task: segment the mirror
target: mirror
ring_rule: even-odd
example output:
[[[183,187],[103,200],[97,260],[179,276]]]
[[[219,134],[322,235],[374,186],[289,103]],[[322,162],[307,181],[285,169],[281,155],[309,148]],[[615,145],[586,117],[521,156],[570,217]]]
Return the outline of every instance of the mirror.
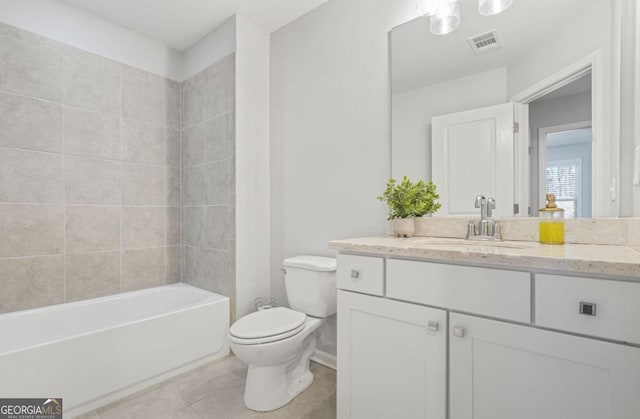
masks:
[[[390,36],[392,132],[391,176],[432,179],[432,153],[431,118],[511,102],[515,104],[515,119],[521,131],[514,135],[514,203],[523,209],[518,215],[537,215],[537,209],[545,205],[540,198],[546,190],[558,187],[558,182],[550,184],[543,178],[546,173],[558,175],[567,170],[575,176],[574,191],[580,190],[580,203],[568,196],[566,204],[577,217],[617,215],[609,196],[611,174],[616,174],[617,129],[612,105],[620,100],[612,75],[619,69],[615,62],[613,27],[614,2],[594,0],[516,0],[508,11],[489,17],[479,15],[476,1],[460,0],[461,26],[449,35],[435,35],[429,32],[429,18],[419,17],[393,29]],[[579,158],[556,153],[561,142],[582,150]],[[488,38],[495,38],[494,48],[478,51],[471,48],[473,37],[480,45]],[[456,183],[448,181],[437,185],[442,196],[456,188]],[[549,120],[542,124],[539,119],[545,113],[552,114]],[[472,177],[475,164],[465,164]],[[562,118],[560,111],[566,111],[573,119]],[[588,144],[584,131],[591,131]],[[554,163],[550,166],[539,166],[547,161]]]

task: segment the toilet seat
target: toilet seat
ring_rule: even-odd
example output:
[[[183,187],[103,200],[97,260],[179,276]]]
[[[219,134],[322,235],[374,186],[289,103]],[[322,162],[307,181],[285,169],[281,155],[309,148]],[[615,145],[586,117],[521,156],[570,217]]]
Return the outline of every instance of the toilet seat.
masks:
[[[255,312],[243,317],[235,322],[231,327],[229,331],[229,335],[232,342],[245,345],[259,344],[272,342],[284,339],[293,336],[301,331],[304,327],[307,315],[303,313],[283,307],[274,308]]]

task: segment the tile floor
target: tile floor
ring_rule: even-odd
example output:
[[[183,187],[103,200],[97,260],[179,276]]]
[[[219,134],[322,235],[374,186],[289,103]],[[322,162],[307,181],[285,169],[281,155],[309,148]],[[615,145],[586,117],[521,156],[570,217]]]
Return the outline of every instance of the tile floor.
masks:
[[[233,356],[229,356],[198,369],[154,386],[119,401],[78,417],[78,419],[336,419],[336,374],[334,370],[315,363],[310,364],[314,375],[314,381],[310,387],[286,406],[273,412],[260,413],[249,410],[243,404],[244,385],[247,368],[245,364]]]

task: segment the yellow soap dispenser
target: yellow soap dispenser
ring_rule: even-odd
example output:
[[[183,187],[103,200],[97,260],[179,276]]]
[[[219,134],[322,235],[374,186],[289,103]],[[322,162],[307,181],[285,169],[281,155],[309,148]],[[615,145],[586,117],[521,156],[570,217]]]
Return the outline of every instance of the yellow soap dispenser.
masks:
[[[565,233],[564,216],[564,209],[557,207],[554,194],[548,193],[546,197],[547,202],[546,207],[539,210],[539,215],[540,219],[539,224],[539,242],[542,244],[551,244],[553,245],[564,244]]]

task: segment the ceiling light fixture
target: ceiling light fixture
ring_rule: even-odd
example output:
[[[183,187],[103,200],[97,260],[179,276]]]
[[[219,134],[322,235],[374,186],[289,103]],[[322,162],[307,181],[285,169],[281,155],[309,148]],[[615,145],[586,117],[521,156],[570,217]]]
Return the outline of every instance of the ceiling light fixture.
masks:
[[[458,1],[447,1],[438,7],[430,21],[430,30],[433,34],[440,35],[445,35],[454,31],[460,24],[460,9]]]
[[[444,35],[452,32],[459,27],[461,22],[460,13],[460,8],[458,0],[417,0],[417,9],[419,16],[430,17],[430,30],[433,34],[440,35]],[[494,15],[502,12],[512,5],[513,0],[478,0],[478,10],[481,15],[486,16]]]

